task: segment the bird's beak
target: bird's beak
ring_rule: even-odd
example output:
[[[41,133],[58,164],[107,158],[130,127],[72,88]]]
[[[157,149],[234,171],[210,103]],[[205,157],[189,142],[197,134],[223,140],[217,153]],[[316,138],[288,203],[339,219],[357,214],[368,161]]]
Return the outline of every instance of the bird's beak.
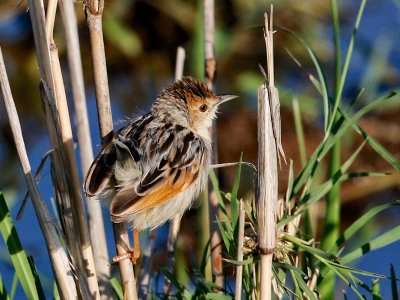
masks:
[[[239,97],[240,96],[234,95],[219,95],[221,96],[217,96],[217,101],[216,106],[218,106],[223,103],[228,101]]]

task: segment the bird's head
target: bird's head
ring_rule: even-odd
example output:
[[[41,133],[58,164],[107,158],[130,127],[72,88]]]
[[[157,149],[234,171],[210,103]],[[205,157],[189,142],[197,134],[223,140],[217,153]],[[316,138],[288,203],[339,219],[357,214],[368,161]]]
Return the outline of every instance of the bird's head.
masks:
[[[177,81],[162,92],[153,105],[152,110],[153,114],[170,118],[173,121],[181,125],[189,128],[198,134],[206,138],[209,138],[208,128],[212,126],[212,120],[215,118],[217,110],[220,104],[232,99],[237,98],[237,96],[229,95],[216,96],[204,83],[191,77],[183,77],[183,79]]]

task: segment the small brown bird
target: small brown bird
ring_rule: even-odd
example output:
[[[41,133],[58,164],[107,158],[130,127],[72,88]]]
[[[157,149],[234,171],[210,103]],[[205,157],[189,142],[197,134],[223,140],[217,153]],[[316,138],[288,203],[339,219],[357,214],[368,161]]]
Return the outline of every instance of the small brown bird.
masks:
[[[215,117],[219,105],[238,96],[227,95],[217,96],[204,84],[191,77],[184,77],[161,92],[148,114],[134,119],[115,133],[111,141],[103,147],[91,166],[86,177],[84,187],[87,196],[96,196],[102,201],[109,205],[113,223],[128,222],[134,230],[152,229],[177,216],[181,217],[206,184],[209,171],[212,145],[209,130]]]

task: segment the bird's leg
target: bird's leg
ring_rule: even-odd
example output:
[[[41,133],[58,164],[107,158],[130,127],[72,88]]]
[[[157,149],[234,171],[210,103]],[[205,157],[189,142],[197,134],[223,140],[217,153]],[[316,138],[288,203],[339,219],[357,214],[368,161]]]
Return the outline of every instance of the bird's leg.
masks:
[[[130,250],[126,251],[128,252],[122,255],[118,255],[113,257],[113,262],[116,263],[124,259],[130,259],[133,265],[134,264],[135,264],[138,259],[139,259],[140,255],[139,235],[139,231],[134,229],[133,232],[134,248]]]

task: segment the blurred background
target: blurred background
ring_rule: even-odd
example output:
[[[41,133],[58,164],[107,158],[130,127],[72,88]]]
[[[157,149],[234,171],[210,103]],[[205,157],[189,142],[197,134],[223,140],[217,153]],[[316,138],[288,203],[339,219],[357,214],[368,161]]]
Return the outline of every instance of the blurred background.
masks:
[[[177,46],[183,46],[186,51],[185,74],[203,78],[202,2],[197,0],[122,0],[106,1],[104,13],[104,33],[113,117],[117,127],[125,118],[148,111],[160,90],[173,82]],[[257,164],[257,88],[263,81],[258,64],[266,66],[265,46],[262,32],[263,16],[270,3],[257,0],[216,0],[216,49],[217,69],[216,92],[238,94],[240,98],[222,107],[217,122],[219,162],[238,161],[242,152],[245,160]],[[42,157],[50,148],[39,92],[39,76],[27,2],[22,0],[1,0],[0,5],[0,41],[14,98],[18,109],[30,161],[34,170],[39,166]],[[369,0],[362,19],[343,95],[344,103],[349,102],[357,95],[362,86],[365,90],[355,107],[361,107],[387,92],[399,89],[400,82],[400,0]],[[293,160],[296,172],[300,171],[300,160],[292,112],[293,97],[299,99],[307,145],[307,151],[310,155],[323,136],[322,99],[309,80],[309,74],[317,74],[305,47],[291,36],[278,28],[275,34],[275,80],[281,96],[282,139],[287,158]],[[308,0],[304,1],[287,0],[274,3],[274,23],[294,32],[312,48],[320,60],[332,89],[333,83],[333,37],[329,1]],[[344,229],[367,209],[378,204],[399,199],[399,175],[395,174],[381,178],[357,179],[344,184],[342,194],[342,223]],[[0,188],[5,195],[14,218],[27,191],[2,102],[0,102]],[[376,110],[361,121],[361,126],[387,148],[391,153],[400,159],[400,138],[399,106]],[[52,289],[51,271],[43,239],[30,203],[21,220],[15,223],[27,253],[33,256],[41,274],[49,279],[47,288]],[[75,2],[78,23],[87,99],[94,151],[98,150],[100,145],[95,102],[89,39],[81,2]],[[357,265],[375,273],[389,274],[389,262],[394,263],[395,269],[400,270],[400,245],[397,243],[369,255]],[[347,50],[359,1],[339,1],[342,54]],[[196,228],[196,207],[184,215],[177,252],[186,254],[196,248],[195,233],[184,228]],[[367,145],[351,170],[390,172],[394,171]],[[68,65],[66,59],[64,34],[61,23],[55,25],[55,39],[61,59],[67,94],[71,99]],[[399,222],[398,210],[392,209],[366,228],[366,234],[378,234],[386,227]],[[3,243],[0,249],[0,271],[6,286],[10,286],[13,275],[7,251]],[[53,197],[48,163],[43,171],[39,185],[46,201]],[[240,195],[250,198],[253,194],[253,173],[245,169],[243,175]],[[360,136],[348,134],[343,142],[343,159],[347,158],[361,142]],[[235,169],[223,169],[219,174],[222,190],[231,190]],[[104,210],[110,255],[114,254],[111,225],[106,210]],[[280,175],[279,191],[283,194],[286,188],[289,167],[283,166]],[[154,264],[162,264],[165,259],[165,252],[158,250]],[[323,218],[323,203],[315,213]],[[157,244],[163,245],[163,237],[160,233]],[[383,294],[389,292],[382,281]],[[72,98],[70,111],[74,120]]]

